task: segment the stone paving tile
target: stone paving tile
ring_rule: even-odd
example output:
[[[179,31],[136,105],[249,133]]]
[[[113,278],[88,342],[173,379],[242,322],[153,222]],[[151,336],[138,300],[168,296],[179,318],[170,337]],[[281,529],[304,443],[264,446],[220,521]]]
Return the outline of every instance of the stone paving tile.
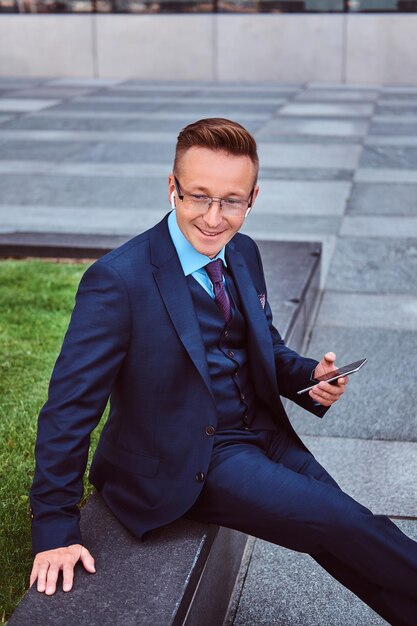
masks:
[[[232,116],[236,113],[252,112],[257,113],[261,112],[271,114],[275,113],[279,105],[279,101],[268,103],[254,103],[241,104],[237,98],[236,101],[225,103],[214,100],[211,104],[207,102],[200,103],[197,99],[179,103],[167,103],[157,107],[159,111],[168,112],[176,111],[180,105],[182,113],[188,112],[191,120],[212,116],[215,117],[227,117],[234,120]]]
[[[388,105],[387,106],[399,107],[412,105],[417,107],[417,94],[409,92],[404,92],[402,93],[392,94],[382,93],[380,98],[377,105],[382,106]]]
[[[95,92],[95,101],[100,101],[113,99],[129,101],[136,99],[140,100],[145,99],[166,100],[170,101],[176,99],[194,97],[199,93],[198,90],[191,88],[185,89],[167,89],[131,88],[127,88],[123,86],[119,86],[112,89],[103,89]]]
[[[404,170],[389,168],[358,168],[354,175],[354,180],[358,182],[381,183],[417,183],[417,171],[409,169],[408,170]]]
[[[349,93],[351,91],[369,91],[373,92],[377,90],[382,90],[384,86],[376,83],[371,85],[362,83],[339,83],[311,81],[306,83],[307,89],[325,90],[332,90],[336,91],[339,90],[343,92]]]
[[[15,118],[4,116],[4,122],[9,121],[3,126],[8,129],[24,130],[73,131],[79,132],[90,131],[116,132],[120,133],[133,131],[160,132],[158,133],[170,131],[176,134],[183,128],[184,124],[181,120],[156,120],[148,118],[136,119],[113,117],[66,117],[35,115]],[[2,122],[2,116],[0,116],[0,125]]]
[[[31,161],[25,160],[0,160],[0,174],[11,174],[15,175],[28,173],[34,176],[51,171],[52,168],[55,167],[55,163],[50,161],[45,161],[35,160]]]
[[[376,514],[395,516],[417,517],[417,482],[415,478],[417,474],[417,442],[402,442],[380,441],[334,437],[313,437],[307,436],[302,439],[319,462],[333,477],[342,489]]]
[[[104,101],[98,102],[80,101],[68,101],[66,102],[60,103],[55,106],[51,107],[50,111],[64,113],[75,111],[84,112],[113,112],[117,114],[125,112],[155,111],[162,109],[162,104],[153,102],[108,102]]]
[[[45,99],[44,100],[38,99],[31,99],[9,98],[2,98],[0,101],[0,111],[9,112],[26,112],[37,111],[51,107],[55,106],[58,102],[57,100]]]
[[[346,293],[326,289],[323,295],[318,315],[315,323],[315,327],[329,328],[333,327],[360,328],[372,328],[417,331],[417,296],[405,294],[368,294]]]
[[[405,114],[413,115],[413,116],[417,115],[417,105],[407,103],[403,103],[395,105],[392,102],[391,104],[381,105],[376,106],[375,115],[396,115],[401,116]]]
[[[135,143],[111,143],[98,142],[89,145],[84,142],[83,149],[74,154],[67,157],[67,161],[77,162],[108,163],[138,163],[143,162],[166,163],[173,164],[174,150],[174,145],[171,143],[155,143],[151,142]]]
[[[65,162],[56,164],[47,172],[54,175],[91,177],[89,176],[101,176],[123,178],[137,178],[148,179],[143,183],[152,185],[150,179],[161,178],[166,181],[168,173],[172,170],[172,161],[164,163],[139,162],[137,163],[116,163],[112,162],[106,163],[93,163]]]
[[[282,135],[287,136],[301,135],[302,136],[311,135],[323,138],[330,136],[338,137],[362,137],[366,134],[369,122],[365,121],[329,119],[313,119],[309,118],[303,119],[278,117],[271,120],[266,123],[258,134],[259,137],[267,136],[274,137]]]
[[[345,216],[339,232],[340,237],[384,237],[392,239],[393,232],[395,232],[396,236],[404,238],[411,237],[417,238],[417,217],[403,217],[399,220],[397,216]]]
[[[59,161],[66,158],[77,155],[81,150],[85,149],[85,142],[75,142],[68,141],[64,142],[52,141],[32,142],[34,141],[13,141],[3,141],[0,152],[0,160],[38,160],[43,161],[47,160],[54,161]]]
[[[92,88],[62,87],[54,87],[41,86],[37,87],[27,88],[12,91],[9,96],[10,98],[35,99],[50,99],[57,100],[74,98],[96,93],[96,89]]]
[[[385,215],[400,216],[417,215],[417,184],[407,184],[381,183],[377,184],[360,184],[356,183],[353,187],[346,208],[347,215]]]
[[[417,333],[413,331],[398,330],[381,328],[351,328],[318,326],[313,329],[312,336],[307,352],[310,356],[319,359],[331,349],[337,356],[337,363],[341,365],[366,357],[369,361],[360,372],[352,375],[346,392],[341,400],[329,410],[323,419],[319,419],[293,404],[289,406],[290,418],[297,432],[303,435],[325,436],[394,441],[417,441],[417,388],[415,382],[417,343]]]
[[[387,168],[409,169],[413,169],[417,167],[417,147],[387,146],[367,146],[364,147],[360,162],[360,167]]]
[[[325,136],[317,135],[319,136],[309,135],[276,135],[272,136],[264,135],[259,136],[256,132],[254,135],[257,142],[261,141],[264,143],[287,144],[317,144],[325,146],[330,145],[339,145],[346,144],[357,145],[359,140],[362,139],[358,136],[356,137],[342,136]],[[262,126],[260,126],[259,131],[262,131]]]
[[[83,87],[87,86],[96,87],[104,86],[109,87],[123,83],[123,81],[118,79],[78,78],[57,78],[48,80],[47,83],[50,86],[62,86]]]
[[[155,178],[151,181],[136,177],[124,178],[113,177],[45,175],[40,179],[32,175],[10,175],[0,177],[0,195],[2,204],[18,206],[35,205],[55,207],[58,212],[61,207],[74,207],[72,206],[95,208],[116,207],[122,209],[126,208],[145,207],[154,208],[165,207],[168,212],[170,207],[168,199],[167,184],[167,177]]]
[[[381,93],[385,95],[386,94],[406,94],[417,95],[417,87],[409,85],[383,85],[380,89]]]
[[[373,121],[369,128],[369,136],[383,136],[387,137],[392,136],[411,136],[417,134],[417,123],[411,123],[407,122],[395,123],[377,122]]]
[[[198,98],[207,98],[211,100],[221,98],[222,100],[227,102],[230,98],[236,99],[237,98],[243,102],[248,102],[266,99],[269,101],[285,101],[295,93],[295,90],[284,90],[277,89],[272,91],[270,90],[261,90],[260,88],[256,90],[238,89],[223,89],[219,87],[216,89],[198,89],[194,96]]]
[[[376,90],[358,90],[316,89],[318,90],[308,89],[309,90],[299,92],[294,99],[294,101],[315,102],[341,102],[345,103],[356,102],[372,102],[378,99],[380,92]]]
[[[300,215],[320,216],[333,215],[343,215],[352,183],[341,181],[282,181],[261,179],[259,180],[260,192],[255,205],[257,212],[291,216]]]
[[[59,142],[70,141],[84,142],[91,143],[96,142],[127,143],[150,143],[154,142],[158,144],[168,143],[170,146],[175,145],[176,136],[176,132],[156,132],[140,131],[134,132],[90,131],[40,130],[20,130],[6,128],[0,130],[0,136],[3,140],[26,141],[30,141],[39,143],[45,141],[55,141]]]
[[[233,623],[236,626],[383,626],[387,623],[349,591],[344,588],[307,555],[287,550],[264,541],[256,540],[236,617]],[[397,526],[413,539],[417,541],[417,521],[394,520]]]
[[[274,233],[276,238],[287,235],[291,235],[300,240],[304,239],[305,235],[309,235],[309,240],[316,235],[316,240],[320,241],[322,235],[336,235],[340,227],[341,219],[339,216],[320,216],[298,215],[291,216],[287,214],[283,215],[275,214],[271,212],[267,213],[261,213],[261,207],[255,207],[254,211],[247,223],[247,228],[261,232],[270,232]]]
[[[17,77],[12,77],[2,76],[0,79],[0,86],[8,86],[13,85],[26,87],[27,86],[32,86],[41,84],[46,82],[46,79],[39,78]]]
[[[133,236],[151,227],[168,212],[169,207],[148,209],[147,207],[126,208],[122,209],[116,206],[112,208],[95,208],[93,212],[90,207],[60,207],[32,205],[27,205],[16,210],[14,205],[0,205],[0,233],[7,233],[11,232],[56,233],[119,235]]]
[[[365,146],[413,146],[411,147],[417,146],[417,137],[411,136],[373,136],[371,137],[366,137],[363,142]]]
[[[6,115],[0,114],[0,125],[2,125],[11,120],[13,120],[13,117],[9,115]]]
[[[338,245],[333,258],[326,287],[330,289],[348,292],[381,293],[417,293],[417,238],[414,233],[410,233],[411,238],[414,234],[415,239],[375,239],[363,237],[359,238],[342,238],[338,241]]]
[[[314,164],[314,168],[327,168],[354,169],[358,164],[362,148],[358,145],[331,145],[301,144],[297,145],[289,144],[282,144],[276,145],[260,142],[259,141],[258,146],[259,159],[263,167],[309,168]]]
[[[288,104],[282,107],[279,112],[280,115],[312,116],[325,117],[367,117],[372,115],[374,108],[373,104],[362,104],[350,103],[346,104],[312,103],[302,103],[298,102]]]
[[[299,168],[301,167],[263,167],[261,163],[260,168],[260,176],[265,179],[286,180],[324,181],[352,181],[354,174],[354,169],[313,168],[309,167]]]
[[[395,124],[399,126],[403,124],[410,124],[417,123],[417,115],[405,114],[400,117],[397,115],[373,115],[372,122],[376,123],[391,124]]]

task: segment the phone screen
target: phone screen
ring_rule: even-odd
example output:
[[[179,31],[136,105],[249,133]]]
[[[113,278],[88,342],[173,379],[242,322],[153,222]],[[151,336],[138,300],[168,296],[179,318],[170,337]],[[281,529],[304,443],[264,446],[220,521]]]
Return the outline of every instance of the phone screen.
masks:
[[[314,379],[320,382],[324,382],[337,377],[343,376],[347,374],[352,373],[360,366],[364,363],[364,359],[355,362],[341,367],[340,367]]]

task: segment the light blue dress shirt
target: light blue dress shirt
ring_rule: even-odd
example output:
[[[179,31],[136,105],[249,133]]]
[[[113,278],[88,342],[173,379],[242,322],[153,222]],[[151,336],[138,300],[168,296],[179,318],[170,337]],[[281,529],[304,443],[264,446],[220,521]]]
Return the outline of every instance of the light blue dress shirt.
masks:
[[[214,292],[212,284],[204,266],[211,262],[220,258],[223,262],[225,266],[227,266],[225,258],[225,248],[223,247],[217,255],[212,259],[198,252],[191,244],[184,235],[180,229],[177,222],[175,209],[168,216],[168,224],[169,232],[178,255],[185,276],[192,275],[197,281],[214,300]]]

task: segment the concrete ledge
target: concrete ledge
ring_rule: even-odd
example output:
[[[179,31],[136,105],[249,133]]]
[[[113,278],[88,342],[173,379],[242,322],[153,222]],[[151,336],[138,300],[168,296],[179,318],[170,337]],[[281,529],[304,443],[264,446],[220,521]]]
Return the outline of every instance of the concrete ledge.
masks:
[[[38,593],[35,588],[30,589],[8,622],[9,626],[66,626],[71,625],[88,626],[92,624],[134,626],[221,626],[226,618],[248,536],[232,530],[182,519],[148,534],[143,542],[138,541],[118,523],[98,494],[94,494],[81,512],[81,526],[85,544],[95,557],[97,570],[96,575],[88,575],[81,566],[77,566],[74,590],[70,593],[59,592],[50,597]],[[317,243],[259,241],[275,323],[290,346],[299,351],[314,314],[319,290],[321,245]],[[6,244],[17,246],[15,251],[44,250],[44,256],[98,256],[118,243],[120,238],[61,235],[40,235],[27,233],[23,236],[2,236],[2,255]]]

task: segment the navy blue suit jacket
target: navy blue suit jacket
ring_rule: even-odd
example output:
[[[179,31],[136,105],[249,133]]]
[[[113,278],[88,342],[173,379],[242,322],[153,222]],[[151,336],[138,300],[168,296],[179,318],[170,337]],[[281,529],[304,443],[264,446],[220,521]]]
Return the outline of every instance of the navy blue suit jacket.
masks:
[[[214,440],[204,432],[208,425],[217,426],[217,412],[211,389],[205,350],[190,292],[164,218],[159,224],[103,257],[88,269],[81,281],[68,330],[52,375],[47,402],[40,413],[36,449],[36,469],[31,494],[33,553],[82,541],[79,529],[79,502],[82,495],[82,478],[85,470],[91,432],[98,423],[110,395],[110,413],[99,442],[90,471],[90,479],[121,523],[139,537],[145,532],[180,517],[193,505],[204,484],[196,480],[196,473],[207,472]],[[248,325],[248,358],[256,392],[269,406],[277,424],[296,436],[289,422],[279,396],[290,398],[321,417],[326,409],[315,406],[308,395],[296,396],[296,390],[308,385],[316,361],[303,358],[285,346],[272,321],[269,304],[262,308],[258,294],[267,293],[258,248],[249,237],[238,233],[226,247],[227,263],[238,290]]]

